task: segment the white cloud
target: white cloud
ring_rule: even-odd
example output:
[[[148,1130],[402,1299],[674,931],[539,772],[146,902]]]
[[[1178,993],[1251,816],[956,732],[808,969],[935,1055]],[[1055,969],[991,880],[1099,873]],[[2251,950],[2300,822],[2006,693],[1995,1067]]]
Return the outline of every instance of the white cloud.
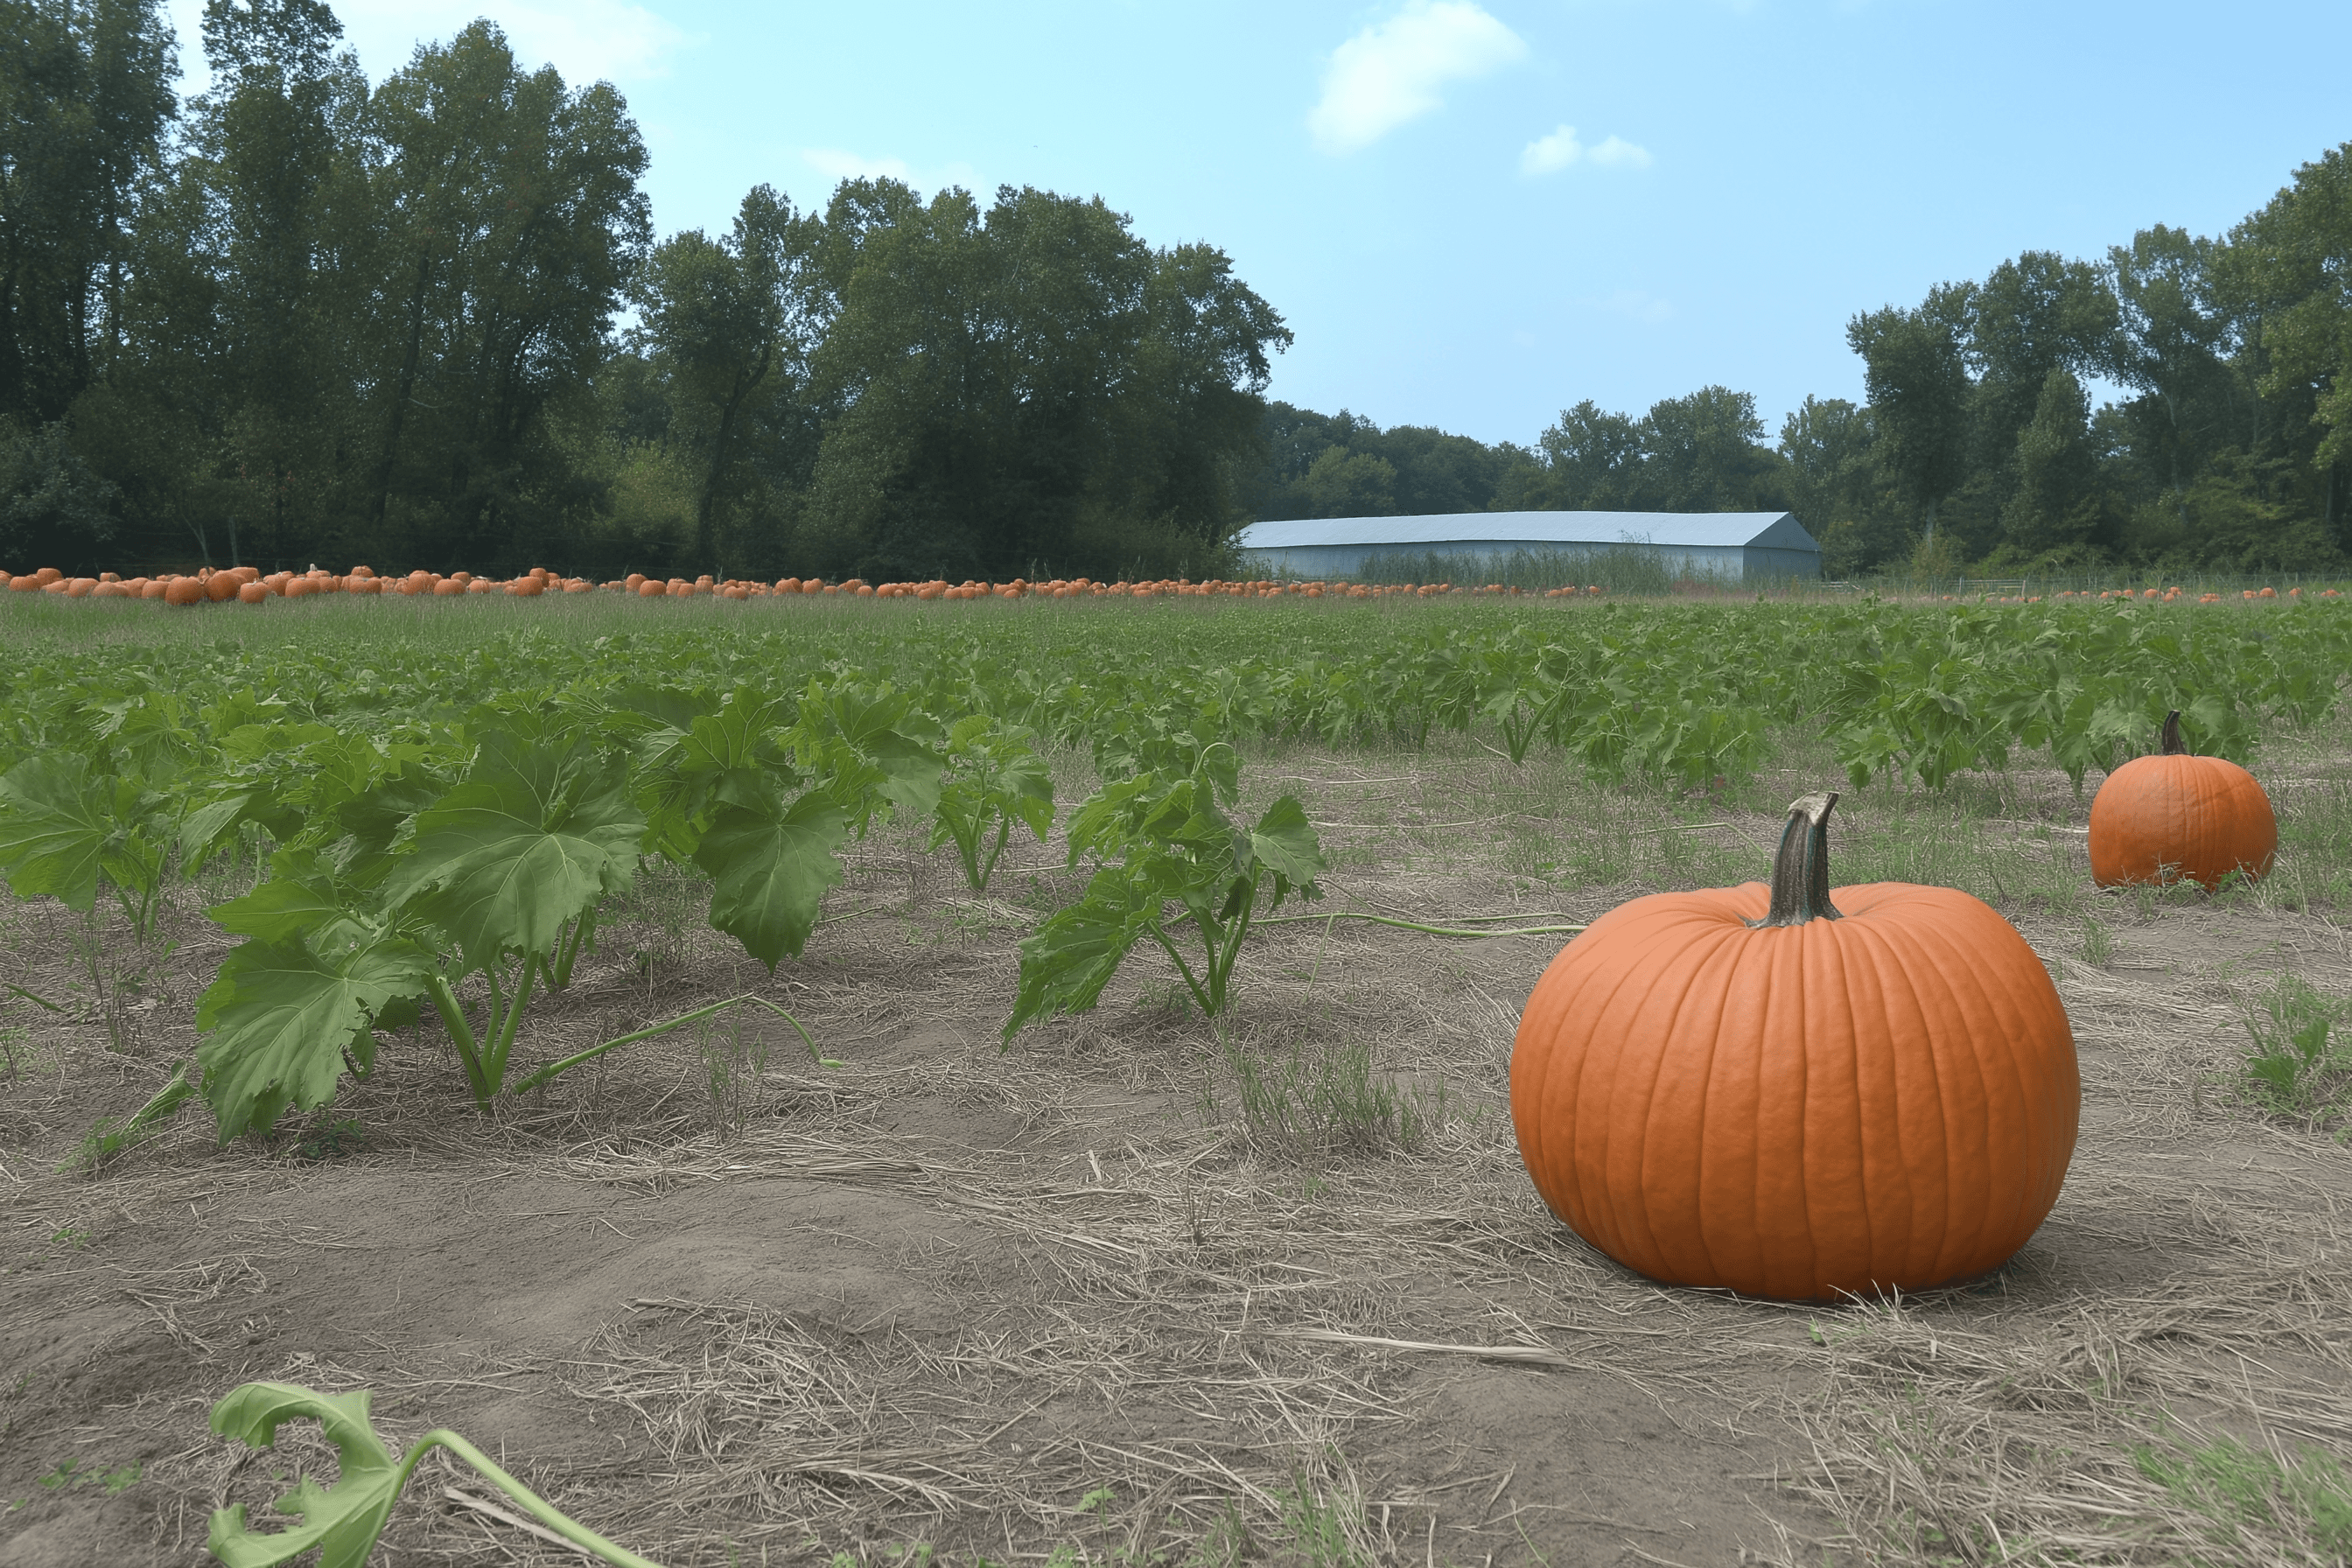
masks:
[[[1588,155],[1592,163],[1606,167],[1649,168],[1654,161],[1651,153],[1643,147],[1624,141],[1612,134],[1599,144],[1591,149]]]
[[[529,70],[551,63],[573,89],[602,79],[625,85],[668,75],[671,57],[705,40],[680,28],[656,11],[629,0],[567,0],[564,4],[517,3],[513,0],[341,0],[334,8],[346,31],[342,44],[358,54],[362,68],[374,82],[406,66],[418,44],[445,42],[478,17],[486,16],[504,31],[520,66]],[[167,0],[166,9],[177,33],[184,92],[202,91],[208,82],[201,37],[202,0]]]
[[[1307,118],[1316,145],[1326,153],[1339,154],[1360,150],[1398,127],[1441,106],[1438,89],[1446,83],[1476,79],[1526,57],[1528,46],[1508,27],[1470,0],[1410,0],[1405,8],[1389,19],[1369,26],[1337,47],[1324,74],[1322,96]]]
[[[1589,148],[1580,142],[1574,127],[1563,123],[1552,132],[1528,144],[1520,153],[1519,167],[1522,174],[1533,177],[1555,174],[1580,161],[1606,167],[1636,169],[1648,168],[1654,160],[1645,149],[1613,135]]]
[[[803,162],[819,173],[835,181],[860,178],[886,178],[907,183],[911,179],[909,166],[902,160],[895,158],[869,158],[838,149],[804,149],[801,155]]]
[[[1520,157],[1521,173],[1532,176],[1551,174],[1568,167],[1584,154],[1573,126],[1563,123],[1552,132],[1531,142],[1523,151]]]

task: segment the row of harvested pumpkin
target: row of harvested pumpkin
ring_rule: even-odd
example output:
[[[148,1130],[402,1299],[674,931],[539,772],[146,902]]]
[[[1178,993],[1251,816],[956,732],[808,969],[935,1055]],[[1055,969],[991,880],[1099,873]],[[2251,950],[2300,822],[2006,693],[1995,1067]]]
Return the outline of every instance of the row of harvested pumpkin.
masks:
[[[126,578],[115,573],[70,578],[54,567],[5,579],[11,591],[73,597],[155,598],[174,605],[232,601],[258,603],[269,598],[338,593],[449,596],[501,593],[519,597],[604,591],[651,598],[708,596],[734,599],[803,595],[933,600],[1038,597],[1280,596],[1371,598],[1402,595],[1425,597],[1457,593],[1515,597],[1528,591],[1498,584],[1460,589],[1450,584],[1369,585],[1318,582],[1155,580],[1106,583],[1082,577],[1033,583],[1022,577],[1003,584],[976,580],[870,583],[865,580],[787,577],[772,583],[711,577],[656,579],[638,573],[600,584],[537,568],[511,580],[415,571],[404,576],[382,576],[363,564],[340,574],[319,568],[264,574],[252,566]],[[1549,590],[1544,597],[1601,594],[1600,586]]]
[[[174,606],[234,601],[253,604],[273,597],[297,597],[332,593],[361,594],[392,593],[446,595],[501,592],[519,596],[534,596],[546,592],[586,593],[595,586],[581,579],[563,579],[541,569],[509,582],[478,578],[462,572],[447,577],[418,571],[406,577],[380,577],[364,565],[341,575],[314,567],[304,573],[280,572],[266,574],[251,565],[181,574],[124,578],[111,572],[97,577],[68,577],[52,567],[7,579],[7,587],[17,593],[39,592],[71,598],[121,597],[161,600]]]
[[[1960,890],[1894,882],[1830,889],[1826,826],[1834,793],[1793,803],[1768,884],[1639,898],[1603,915],[1561,952],[1535,988],[1516,1033],[1509,1094],[1519,1151],[1541,1197],[1561,1220],[1609,1256],[1655,1280],[1785,1299],[1825,1300],[1956,1285],[2001,1268],[2033,1234],[2054,1206],[2077,1140],[2081,1091],[2074,1038],[2056,987],[2036,953],[1999,912]],[[2104,886],[2264,876],[2277,848],[2276,819],[2258,782],[2233,763],[2186,753],[2175,712],[2164,724],[2160,751],[2113,772],[2093,802],[2088,841],[2094,878]]]

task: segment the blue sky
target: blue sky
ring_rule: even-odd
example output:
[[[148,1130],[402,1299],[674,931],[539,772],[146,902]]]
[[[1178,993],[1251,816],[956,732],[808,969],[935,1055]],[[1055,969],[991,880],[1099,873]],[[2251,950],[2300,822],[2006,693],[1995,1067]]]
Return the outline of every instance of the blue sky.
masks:
[[[747,4],[716,0],[349,0],[336,7],[371,79],[398,68],[416,44],[490,15],[527,60],[621,87],[646,137],[657,228],[723,227],[747,187],[763,180],[816,206],[844,173],[891,173],[923,189],[1015,184],[1104,197],[1149,241],[1215,243],[1297,333],[1269,393],[1312,407],[1525,442],[1579,398],[1630,412],[1713,382],[1752,392],[1771,427],[1807,394],[1860,397],[1860,367],[1843,342],[1847,318],[2036,247],[2093,257],[2156,221],[2216,233],[2268,199],[2298,164],[2351,138],[2352,4],[1862,0],[1391,0],[1370,6],[1324,3]],[[201,0],[168,0],[194,79]]]

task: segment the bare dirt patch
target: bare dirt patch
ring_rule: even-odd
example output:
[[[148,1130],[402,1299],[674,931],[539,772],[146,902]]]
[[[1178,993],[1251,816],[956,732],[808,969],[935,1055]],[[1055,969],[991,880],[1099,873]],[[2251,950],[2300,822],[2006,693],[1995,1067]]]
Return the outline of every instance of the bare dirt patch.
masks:
[[[2075,1025],[2087,1085],[2084,1137],[2059,1209],[2000,1276],[1917,1301],[1810,1310],[1655,1287],[1589,1250],[1536,1203],[1513,1151],[1504,1086],[1517,1010],[1559,940],[1448,941],[1349,921],[1265,928],[1222,1027],[1182,1006],[1163,962],[1139,953],[1097,1010],[998,1044],[1022,931],[1069,880],[1044,851],[977,899],[893,842],[870,845],[805,961],[772,980],[669,911],[693,889],[649,888],[517,1055],[550,1056],[747,988],[791,1006],[840,1067],[822,1067],[773,1022],[653,1040],[485,1118],[433,1028],[400,1036],[340,1106],[220,1151],[195,1109],[94,1176],[57,1172],[96,1117],[128,1112],[184,1054],[207,927],[193,917],[127,1055],[77,994],[62,910],[14,910],[12,973],[71,1005],[57,1018],[19,1007],[0,1125],[9,1241],[0,1282],[0,1564],[200,1563],[207,1512],[331,1458],[305,1436],[256,1458],[206,1434],[210,1402],[252,1377],[370,1389],[389,1433],[456,1426],[591,1526],[669,1564],[897,1561],[919,1542],[946,1559],[1328,1563],[1729,1563],[1864,1553],[1900,1560],[2326,1561],[2325,1482],[2301,1455],[2346,1455],[2352,1390],[2352,1286],[2338,1215],[2352,1183],[2342,1144],[2245,1103],[2243,998],[2279,971],[2347,990],[2345,936],[2328,910],[2182,898],[2053,903],[2086,803],[2033,781],[1973,805],[1857,795],[1841,818],[1864,858],[1946,812],[1950,879],[2007,879],[2010,912],[2053,968]],[[1640,890],[1760,874],[1786,780],[1713,799],[1621,795],[1470,752],[1391,757],[1286,752],[1252,764],[1250,787],[1302,794],[1334,863],[1328,904],[1424,919],[1582,920]],[[380,1554],[384,1563],[578,1562],[444,1493],[468,1478],[427,1466]]]

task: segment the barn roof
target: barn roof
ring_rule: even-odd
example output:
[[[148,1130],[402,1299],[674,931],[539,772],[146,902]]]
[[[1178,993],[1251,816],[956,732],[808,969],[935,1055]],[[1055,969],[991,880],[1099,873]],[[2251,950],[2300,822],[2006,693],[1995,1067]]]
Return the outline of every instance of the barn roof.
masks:
[[[1717,548],[1748,546],[1803,551],[1819,550],[1819,544],[1790,511],[1691,513],[1615,511],[1527,510],[1261,521],[1244,527],[1236,542],[1244,550],[1355,545],[1523,544],[1537,547],[1633,543]]]

